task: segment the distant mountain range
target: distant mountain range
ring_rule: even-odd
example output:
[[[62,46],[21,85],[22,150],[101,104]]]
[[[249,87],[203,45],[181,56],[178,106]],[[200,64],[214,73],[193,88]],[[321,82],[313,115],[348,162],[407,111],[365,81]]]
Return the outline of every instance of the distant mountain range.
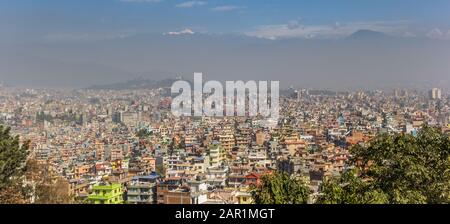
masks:
[[[105,85],[95,85],[84,89],[101,90],[126,90],[147,89],[170,88],[175,81],[182,80],[189,82],[193,87],[193,82],[189,80],[183,79],[175,79],[171,78],[160,80],[154,80],[142,78],[138,78],[140,79],[135,79],[123,82],[121,82]],[[294,94],[294,89],[281,89],[280,94],[287,96]]]
[[[143,79],[135,79],[127,81],[104,85],[96,85],[86,88],[89,89],[94,89],[99,90],[103,89],[110,90],[114,90],[135,89],[151,89],[166,88],[171,87],[174,82],[178,80],[179,79],[173,79],[153,80],[147,79],[141,78]]]
[[[278,80],[282,89],[290,86],[337,90],[360,89],[373,89],[408,86],[412,82],[417,86],[448,88],[450,81],[448,77],[450,44],[445,40],[435,40],[427,38],[391,35],[373,30],[358,30],[350,35],[337,39],[303,39],[299,38],[272,40],[241,35],[225,34],[207,34],[199,33],[183,35],[166,35],[151,33],[135,35],[121,38],[80,42],[46,42],[27,45],[22,44],[2,46],[0,53],[0,80],[11,86],[73,88],[115,89],[149,89],[161,87],[169,87],[173,82],[177,74],[190,78],[194,72],[203,72],[205,80],[227,81],[232,80]]]
[[[377,39],[386,39],[393,38],[393,37],[385,33],[371,30],[359,30],[348,36],[349,37],[346,39],[355,40],[361,39],[362,40],[368,39],[372,40]]]

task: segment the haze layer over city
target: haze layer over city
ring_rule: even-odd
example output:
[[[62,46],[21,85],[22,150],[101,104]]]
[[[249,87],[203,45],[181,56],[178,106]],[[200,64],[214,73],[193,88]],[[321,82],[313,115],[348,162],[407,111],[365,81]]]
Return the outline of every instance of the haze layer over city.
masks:
[[[0,6],[0,47],[0,78],[6,85],[34,87],[82,88],[100,84],[109,84],[139,78],[158,80],[168,77],[183,76],[189,78],[195,72],[203,72],[209,80],[280,80],[283,88],[293,85],[297,87],[339,90],[375,89],[391,87],[416,88],[428,89],[434,87],[447,89],[449,85],[450,29],[448,12],[450,8],[448,1],[442,0],[429,4],[419,1],[357,1],[347,0],[336,2],[320,1],[285,1],[281,3],[270,1],[138,1],[131,0],[68,1],[43,0],[38,3],[31,1],[1,1]]]
[[[0,1],[0,204],[442,204],[450,202],[450,1],[388,0],[292,1],[246,0],[42,0]]]

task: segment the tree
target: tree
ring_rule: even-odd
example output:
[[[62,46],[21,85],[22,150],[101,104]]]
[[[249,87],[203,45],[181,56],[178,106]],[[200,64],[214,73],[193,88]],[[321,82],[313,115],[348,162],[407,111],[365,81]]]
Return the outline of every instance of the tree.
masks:
[[[450,203],[450,141],[449,137],[436,128],[424,126],[416,137],[408,134],[380,135],[366,145],[357,145],[351,149],[352,158],[349,164],[358,172],[352,176],[348,174],[343,175],[340,179],[324,183],[322,187],[322,195],[317,202],[322,203],[373,203],[377,202],[398,204],[435,203]]]
[[[68,181],[62,177],[53,177],[55,178],[44,179],[41,183],[37,184],[35,192],[36,196],[35,204],[68,204],[73,203],[74,198],[69,192],[70,187]]]
[[[144,139],[148,138],[151,134],[146,128],[142,128],[140,129],[136,132],[136,136],[140,139]]]
[[[168,147],[168,151],[169,155],[173,155],[173,154],[175,150],[175,138],[172,138],[172,139],[169,144]]]
[[[262,175],[261,179],[262,183],[258,186],[254,186],[251,192],[253,199],[256,204],[306,204],[308,201],[310,193],[310,190],[307,184],[301,179],[296,178],[289,175],[283,172],[278,172],[278,173]]]
[[[52,175],[51,171],[48,166],[38,164],[33,160],[27,160],[29,145],[28,141],[20,145],[18,136],[12,137],[10,134],[10,128],[5,128],[0,125],[0,203],[12,204],[25,203],[29,203],[33,195],[36,203],[69,203],[71,198],[68,194],[69,185],[65,179]]]
[[[26,176],[28,181],[31,181],[34,187],[33,188],[34,203],[39,204],[68,204],[73,202],[74,198],[69,191],[70,187],[68,181],[63,177],[56,175],[52,170],[49,164],[40,164],[33,160],[29,160],[27,163],[27,169]]]
[[[165,175],[166,169],[163,164],[159,164],[161,165],[158,165],[154,168],[156,169],[155,171],[160,177],[164,177]]]
[[[21,180],[25,171],[25,167],[26,159],[29,153],[28,149],[29,147],[29,142],[25,142],[24,144],[19,144],[19,137],[17,136],[14,137],[10,135],[10,128],[6,128],[0,125],[0,203],[25,203],[27,198],[26,194],[27,190],[23,184]]]
[[[186,145],[185,143],[185,139],[183,138],[181,138],[177,147],[179,149],[185,149]]]
[[[368,182],[357,176],[355,170],[349,170],[340,177],[325,181],[321,187],[321,194],[316,202],[318,204],[383,204],[388,203],[388,199],[386,194],[379,190],[373,188]]]

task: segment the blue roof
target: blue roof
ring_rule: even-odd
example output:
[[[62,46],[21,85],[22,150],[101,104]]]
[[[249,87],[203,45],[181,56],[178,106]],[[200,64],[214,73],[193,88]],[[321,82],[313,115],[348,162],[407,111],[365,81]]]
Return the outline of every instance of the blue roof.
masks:
[[[159,175],[154,172],[153,171],[150,175],[136,176],[133,177],[133,180],[142,179],[155,179],[159,177]]]

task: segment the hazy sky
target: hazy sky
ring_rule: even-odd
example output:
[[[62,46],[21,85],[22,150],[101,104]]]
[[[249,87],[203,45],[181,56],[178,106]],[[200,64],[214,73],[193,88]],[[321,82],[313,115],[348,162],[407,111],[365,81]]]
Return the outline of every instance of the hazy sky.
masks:
[[[320,88],[374,88],[389,86],[426,86],[439,85],[443,88],[449,87],[450,59],[450,0],[425,1],[421,0],[294,0],[290,1],[260,0],[206,0],[202,1],[160,0],[0,0],[0,79],[10,85],[81,87],[93,84],[110,83],[140,76],[155,78],[177,75],[192,76],[192,72],[205,72],[210,79],[263,79],[280,80],[284,86],[290,85]],[[348,38],[359,30],[371,30],[384,33],[386,37],[373,32]]]

